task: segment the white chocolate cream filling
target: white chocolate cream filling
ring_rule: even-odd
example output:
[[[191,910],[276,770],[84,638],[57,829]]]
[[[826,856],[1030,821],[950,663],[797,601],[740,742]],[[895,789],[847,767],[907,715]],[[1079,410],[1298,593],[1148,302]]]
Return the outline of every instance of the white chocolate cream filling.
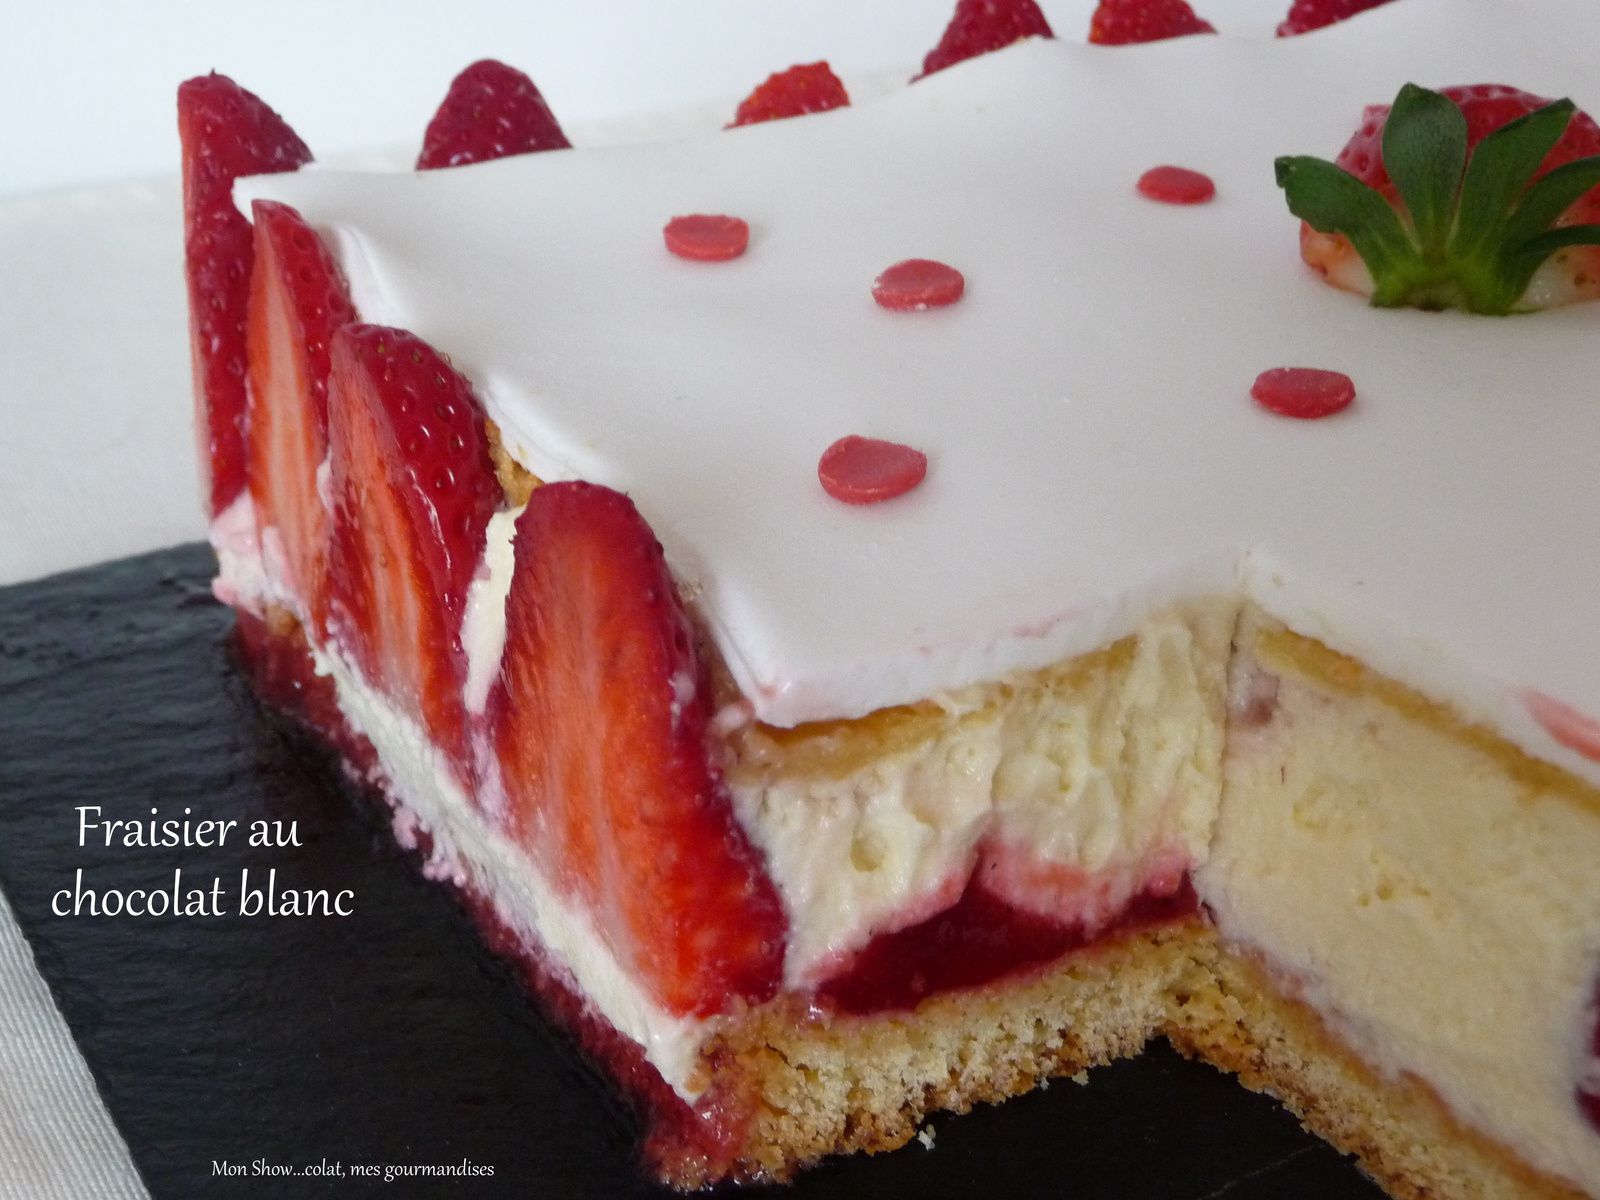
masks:
[[[1161,615],[1099,661],[943,698],[943,712],[925,717],[926,732],[906,740],[886,727],[860,756],[820,735],[811,750],[750,732],[738,737],[730,779],[740,820],[763,851],[792,921],[786,975],[791,987],[816,983],[872,939],[934,915],[957,900],[984,854],[989,886],[1013,903],[1092,931],[1112,918],[1142,888],[1171,889],[1191,864],[1203,861],[1218,788],[1223,671],[1234,605],[1222,602]]]
[[[1500,758],[1385,704],[1372,694],[1336,691],[1288,673],[1254,670],[1241,661],[1234,670],[1238,711],[1254,714],[1234,727],[1227,750],[1223,796],[1209,860],[1197,873],[1197,885],[1221,933],[1236,945],[1261,951],[1280,982],[1307,1001],[1362,1058],[1388,1077],[1413,1074],[1432,1086],[1454,1112],[1542,1169],[1600,1189],[1600,1137],[1574,1102],[1579,1080],[1590,1074],[1595,989],[1600,970],[1600,814],[1587,802],[1515,776]]]

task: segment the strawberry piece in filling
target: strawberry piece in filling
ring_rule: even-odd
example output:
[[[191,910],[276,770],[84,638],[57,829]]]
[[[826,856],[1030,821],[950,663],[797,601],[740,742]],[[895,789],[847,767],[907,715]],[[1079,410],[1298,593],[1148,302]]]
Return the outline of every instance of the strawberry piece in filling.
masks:
[[[253,206],[255,260],[249,301],[249,410],[248,477],[268,569],[298,601],[314,633],[320,637],[325,628],[327,509],[316,479],[327,449],[329,350],[335,331],[356,319],[343,274],[313,230],[291,207],[259,200]]]
[[[232,185],[239,176],[291,171],[311,160],[311,152],[288,125],[264,102],[226,77],[214,74],[187,80],[178,90],[177,104],[182,163],[185,252],[197,434],[201,444],[200,463],[207,474],[207,512],[216,517],[246,489],[246,320],[253,254],[251,225],[233,204]]]
[[[925,56],[921,78],[976,56],[1000,49],[1026,37],[1053,38],[1053,32],[1035,0],[958,0],[955,10],[937,45]]]
[[[1600,1132],[1600,981],[1597,981],[1590,1007],[1590,1018],[1593,1023],[1587,1047],[1588,1056],[1575,1093],[1575,1100],[1581,1112],[1596,1132]]]
[[[424,341],[402,330],[348,324],[334,337],[329,412],[330,497],[333,507],[328,564],[331,640],[357,665],[366,681],[420,723],[465,778],[471,775],[462,689],[467,667],[459,637],[468,589],[482,553],[487,522],[503,498],[490,459],[481,411],[467,381]]]
[[[1555,741],[1582,756],[1600,763],[1600,721],[1588,716],[1542,692],[1530,691],[1524,694],[1524,702],[1532,715]]]
[[[849,98],[845,88],[826,62],[797,65],[770,76],[739,104],[734,119],[729,128],[817,113],[849,105]]]
[[[517,522],[502,671],[487,704],[490,732],[514,831],[555,887],[584,908],[610,951],[665,1009],[677,1015],[707,1016],[723,1011],[735,997],[758,1003],[776,994],[788,924],[763,860],[735,818],[726,786],[710,758],[707,731],[712,696],[708,676],[659,544],[629,499],[609,489],[582,483],[558,483],[536,489]]]
[[[1054,961],[1071,952],[1113,943],[1121,935],[1186,917],[1198,911],[1198,901],[1187,875],[1180,875],[1175,886],[1144,891],[1133,897],[1113,918],[1094,930],[1073,922],[1065,922],[1011,905],[985,887],[976,873],[957,904],[917,925],[877,937],[853,959],[849,966],[817,989],[819,1002],[836,1011],[857,1014],[914,1009],[922,1000],[945,991],[977,987]]]
[[[486,59],[471,64],[457,75],[427,128],[416,166],[420,170],[460,166],[528,153],[567,148],[571,145],[537,87],[526,74],[501,62]]]

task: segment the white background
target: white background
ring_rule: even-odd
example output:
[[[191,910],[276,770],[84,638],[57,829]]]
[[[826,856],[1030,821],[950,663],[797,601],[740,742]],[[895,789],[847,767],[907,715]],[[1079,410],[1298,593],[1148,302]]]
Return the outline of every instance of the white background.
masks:
[[[4,38],[0,38],[0,114],[4,151],[0,156],[0,191],[9,192],[167,172],[177,163],[172,94],[178,81],[214,68],[233,77],[277,107],[320,157],[397,144],[414,146],[452,76],[474,58],[497,57],[529,72],[565,125],[736,100],[771,70],[826,57],[843,76],[914,66],[939,38],[953,0],[600,0],[517,4],[507,0],[392,0],[386,4],[291,0],[246,5],[222,0],[88,0],[28,3],[5,0]],[[1083,36],[1092,0],[1045,0],[1059,36]]]

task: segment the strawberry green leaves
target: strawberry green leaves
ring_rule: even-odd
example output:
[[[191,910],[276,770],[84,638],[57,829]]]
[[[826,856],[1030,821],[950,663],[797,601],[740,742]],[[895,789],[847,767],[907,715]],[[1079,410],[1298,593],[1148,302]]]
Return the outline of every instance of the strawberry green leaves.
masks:
[[[1451,97],[1407,83],[1389,111],[1382,138],[1383,163],[1398,195],[1398,205],[1333,163],[1307,156],[1281,157],[1276,162],[1277,183],[1284,189],[1290,211],[1318,232],[1345,236],[1373,276],[1373,305],[1451,308],[1498,316],[1517,309],[1535,273],[1548,258],[1568,246],[1600,245],[1600,225],[1555,225],[1571,207],[1600,182],[1600,155],[1577,159],[1538,176],[1539,169],[1573,118],[1574,106],[1567,99],[1545,105],[1498,128],[1470,148],[1467,119]]]
[[[1436,257],[1443,253],[1450,234],[1454,207],[1467,161],[1467,123],[1460,109],[1443,95],[1407,83],[1399,92],[1385,127],[1383,140],[1384,160],[1412,221],[1414,235],[1425,256]]]

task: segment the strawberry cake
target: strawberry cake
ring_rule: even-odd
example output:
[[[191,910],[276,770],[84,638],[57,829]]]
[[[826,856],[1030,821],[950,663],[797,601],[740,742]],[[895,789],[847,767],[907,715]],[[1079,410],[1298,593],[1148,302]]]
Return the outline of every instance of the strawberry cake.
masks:
[[[1179,0],[1105,0],[1084,43],[1056,37],[1030,0],[964,0],[912,86],[858,105],[825,64],[801,64],[762,83],[721,131],[674,144],[575,151],[532,82],[494,61],[463,71],[428,129],[416,172],[323,171],[276,112],[221,75],[179,89],[196,390],[222,599],[237,608],[239,652],[265,699],[302,717],[392,806],[394,834],[456,891],[546,1004],[651,1118],[650,1168],[676,1186],[783,1177],[827,1155],[903,1145],[929,1112],[998,1100],[1137,1051],[1156,1036],[1273,1094],[1398,1196],[1600,1196],[1600,554],[1600,408],[1593,396],[1600,198],[1592,0],[1295,2],[1277,39],[1222,36]]]

